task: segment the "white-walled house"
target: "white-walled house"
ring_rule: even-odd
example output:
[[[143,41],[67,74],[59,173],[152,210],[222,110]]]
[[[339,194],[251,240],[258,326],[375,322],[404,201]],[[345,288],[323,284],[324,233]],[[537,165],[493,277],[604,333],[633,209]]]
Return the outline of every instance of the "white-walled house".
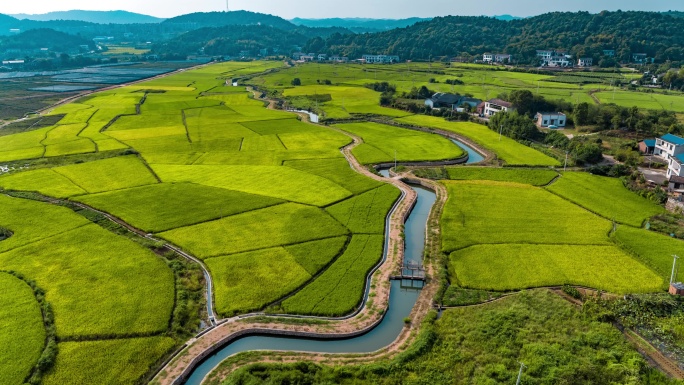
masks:
[[[581,67],[589,67],[593,66],[593,58],[580,58],[578,61],[578,66]]]
[[[656,139],[656,143],[654,151],[654,155],[658,156],[664,159],[669,161],[671,158],[684,153],[684,139],[675,135],[667,134],[659,138]]]
[[[680,177],[684,176],[684,154],[680,154],[670,157],[668,164],[667,178],[669,179],[674,176],[675,177]]]
[[[389,55],[363,55],[362,60],[369,64],[388,64],[401,62],[399,56]]]
[[[490,117],[500,112],[506,112],[514,110],[512,103],[507,102],[499,99],[492,99],[485,102],[484,114],[486,117]]]
[[[508,54],[498,54],[486,53],[484,54],[483,55],[483,62],[488,63],[502,63],[509,62],[509,64],[512,60],[512,55]]]
[[[567,121],[567,116],[560,112],[538,112],[535,117],[537,126],[541,128],[547,128],[553,126],[552,128],[565,128]]]

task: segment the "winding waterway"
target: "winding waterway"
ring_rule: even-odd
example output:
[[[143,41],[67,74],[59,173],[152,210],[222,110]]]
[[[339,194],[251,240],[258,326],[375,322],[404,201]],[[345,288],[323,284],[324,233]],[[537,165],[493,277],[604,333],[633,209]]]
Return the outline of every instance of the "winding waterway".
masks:
[[[388,311],[379,325],[364,335],[342,340],[322,340],[287,337],[263,336],[250,336],[239,339],[227,345],[198,365],[185,382],[188,385],[199,385],[208,374],[225,359],[237,353],[256,350],[273,350],[322,353],[367,353],[376,351],[392,343],[400,334],[404,326],[403,319],[411,313],[420,293],[420,289],[402,286],[402,281],[393,280],[391,288]],[[405,261],[412,261],[416,263],[422,263],[422,257],[425,244],[426,227],[431,208],[436,200],[435,194],[431,191],[421,187],[410,186],[418,193],[416,205],[407,220],[405,226],[405,234],[406,244]],[[405,283],[410,286],[410,281]]]

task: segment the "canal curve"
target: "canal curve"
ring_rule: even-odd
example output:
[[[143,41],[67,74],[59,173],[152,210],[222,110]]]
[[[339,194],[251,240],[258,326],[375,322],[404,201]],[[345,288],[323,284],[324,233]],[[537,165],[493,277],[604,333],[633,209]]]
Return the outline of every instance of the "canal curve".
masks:
[[[379,325],[363,335],[345,339],[310,339],[298,337],[286,337],[259,335],[247,336],[231,342],[203,361],[192,372],[183,384],[190,385],[200,385],[206,376],[224,360],[231,356],[242,352],[258,350],[303,352],[310,353],[371,353],[386,347],[396,340],[404,327],[404,318],[409,316],[420,294],[420,289],[411,287],[411,281],[392,280],[388,309]],[[405,224],[405,262],[409,261],[422,265],[426,239],[426,231],[429,215],[432,207],[436,201],[435,193],[425,188],[417,186],[409,186],[418,194],[415,206]]]

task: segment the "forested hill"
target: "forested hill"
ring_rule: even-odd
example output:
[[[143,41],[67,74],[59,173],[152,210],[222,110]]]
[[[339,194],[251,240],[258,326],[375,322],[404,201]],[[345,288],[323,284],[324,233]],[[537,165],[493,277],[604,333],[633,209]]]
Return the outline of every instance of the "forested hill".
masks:
[[[242,26],[231,25],[217,28],[204,28],[188,32],[172,40],[155,45],[153,51],[158,54],[172,56],[196,54],[202,50],[209,55],[228,55],[235,56],[245,49],[253,54],[257,54],[260,49],[268,49],[279,47],[289,54],[289,48],[295,45],[301,45],[308,41],[307,37],[294,31],[285,31],[269,26],[260,25]]]
[[[603,49],[615,50],[618,60],[629,61],[631,53],[645,53],[659,61],[684,59],[684,19],[653,12],[619,12],[585,13],[551,13],[521,20],[503,21],[488,17],[440,17],[405,28],[373,34],[353,35],[334,34],[324,42],[313,40],[309,42],[307,49],[320,48],[328,53],[356,57],[368,53],[400,55],[403,59],[423,60],[442,56],[479,55],[486,52],[498,52],[514,54],[519,62],[536,63],[535,54],[536,49],[553,49],[566,50],[577,56],[587,56],[601,59]]]
[[[217,12],[195,13],[184,15],[169,19],[163,22],[164,25],[185,25],[193,29],[211,27],[242,26],[270,26],[285,31],[296,32],[309,38],[322,37],[326,38],[336,33],[343,34],[352,34],[351,30],[341,27],[331,27],[313,28],[305,26],[298,26],[285,19],[276,16],[246,11],[233,11],[229,12]]]
[[[190,23],[203,27],[221,27],[231,25],[260,25],[269,26],[285,30],[294,30],[297,26],[284,19],[276,16],[246,11],[233,11],[231,12],[201,12],[188,14],[168,19],[163,22],[166,24],[177,24],[181,23],[185,24]]]
[[[49,29],[37,29],[10,36],[0,37],[0,51],[4,51],[10,49],[33,49],[48,48],[54,51],[78,51],[80,45],[88,45],[90,49],[94,48],[94,43],[90,41],[77,36],[67,34]]]

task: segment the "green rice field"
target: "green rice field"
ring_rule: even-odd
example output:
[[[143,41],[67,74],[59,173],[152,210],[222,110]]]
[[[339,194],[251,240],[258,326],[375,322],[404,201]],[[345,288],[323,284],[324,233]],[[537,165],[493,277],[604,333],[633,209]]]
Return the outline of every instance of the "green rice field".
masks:
[[[345,316],[360,307],[368,273],[382,258],[386,217],[401,191],[354,171],[340,149],[352,143],[351,133],[365,141],[352,154],[364,165],[396,160],[409,162],[460,158],[465,152],[441,136],[398,127],[361,121],[363,116],[382,115],[396,123],[446,130],[461,135],[495,154],[506,166],[533,166],[538,168],[447,168],[449,199],[442,218],[443,250],[449,257],[449,276],[453,283],[472,289],[503,291],[566,283],[591,286],[616,293],[661,291],[668,262],[661,254],[672,253],[678,242],[622,224],[611,237],[612,221],[638,227],[648,217],[663,211],[621,187],[619,181],[568,172],[547,188],[541,188],[557,178],[558,161],[476,123],[448,122],[441,118],[413,115],[379,105],[379,94],[363,85],[388,80],[404,92],[435,79],[431,89],[467,93],[484,99],[502,92],[539,86],[541,95],[590,102],[588,77],[576,79],[502,71],[486,71],[477,66],[435,67],[435,74],[425,63],[408,66],[307,65],[287,67],[281,62],[256,61],[219,63],[93,94],[50,110],[50,126],[0,136],[0,164],[14,167],[0,178],[0,227],[12,235],[0,242],[0,383],[22,384],[35,366],[44,347],[46,333],[36,296],[27,284],[3,271],[15,271],[36,284],[53,312],[58,349],[54,365],[39,384],[141,384],[146,375],[200,328],[191,325],[179,332],[178,325],[189,300],[200,308],[192,315],[202,319],[202,278],[186,276],[185,262],[174,258],[149,239],[139,239],[94,213],[71,207],[77,201],[112,215],[141,230],[169,242],[202,260],[213,278],[215,311],[221,318],[257,311],[324,316]],[[355,118],[354,123],[338,122],[332,127],[307,123],[291,112],[269,109],[244,88],[227,86],[225,81],[255,75],[245,82],[279,93],[291,106],[316,108],[327,118]],[[44,202],[32,192],[65,200]],[[445,80],[459,77],[465,84],[452,87]],[[291,87],[292,77],[300,77],[304,86]],[[609,75],[596,77],[596,85],[604,84]]]
[[[564,198],[604,217],[611,220],[637,227],[641,227],[644,221],[652,216],[663,213],[665,209],[646,199],[639,196],[625,188],[619,179],[596,176],[586,173],[567,172],[557,182],[547,187],[548,190]]]
[[[361,163],[368,164],[375,164],[395,161],[404,162],[453,160],[464,156],[466,152],[444,137],[435,134],[431,134],[374,123],[355,123],[337,125],[336,127],[363,138],[363,144],[355,148],[352,152]]]
[[[525,184],[529,184],[535,186],[543,186],[552,182],[559,175],[555,170],[541,169],[523,169],[507,168],[473,167],[448,167],[447,171],[449,179],[454,180],[482,180],[511,182]]]
[[[10,274],[0,273],[0,322],[2,329],[0,336],[0,380],[3,384],[23,384],[37,363],[44,348],[46,334],[40,307],[30,286]]]
[[[615,246],[506,244],[508,245],[478,245],[450,254],[451,274],[464,288],[503,291],[568,284],[586,286],[618,294],[650,292],[658,292],[663,286],[663,278]]]

